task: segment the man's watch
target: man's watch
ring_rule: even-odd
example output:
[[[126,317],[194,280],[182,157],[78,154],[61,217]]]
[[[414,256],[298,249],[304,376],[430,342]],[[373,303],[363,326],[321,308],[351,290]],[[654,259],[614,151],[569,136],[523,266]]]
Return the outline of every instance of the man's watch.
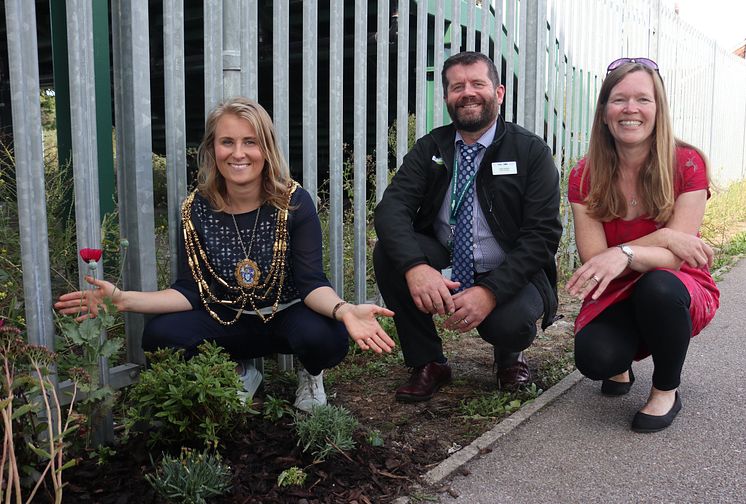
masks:
[[[633,249],[629,246],[625,244],[621,244],[617,246],[621,249],[621,250],[627,257],[627,267],[628,267],[632,264],[634,257],[634,253]]]

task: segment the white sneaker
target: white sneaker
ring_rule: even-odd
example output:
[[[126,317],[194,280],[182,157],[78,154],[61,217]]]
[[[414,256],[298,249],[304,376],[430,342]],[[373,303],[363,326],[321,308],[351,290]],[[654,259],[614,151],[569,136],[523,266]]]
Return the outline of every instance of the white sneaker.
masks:
[[[255,367],[252,359],[236,360],[242,368],[242,372],[238,374],[243,386],[244,391],[239,391],[239,396],[244,403],[248,402],[253,397],[260,385],[262,380],[262,375]]]
[[[319,406],[327,405],[327,398],[324,390],[323,379],[323,371],[314,377],[303,368],[300,368],[298,372],[298,387],[296,391],[296,399],[294,405],[297,409],[307,412],[311,412],[314,407]]]

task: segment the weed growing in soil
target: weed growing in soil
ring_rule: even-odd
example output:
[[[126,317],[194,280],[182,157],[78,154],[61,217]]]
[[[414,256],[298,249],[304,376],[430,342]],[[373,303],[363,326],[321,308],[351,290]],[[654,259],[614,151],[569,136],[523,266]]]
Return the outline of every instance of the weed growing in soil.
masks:
[[[497,391],[466,401],[461,401],[458,410],[460,415],[466,418],[471,419],[493,418],[510,414],[516,411],[523,405],[533,400],[540,395],[543,391],[537,387],[533,382],[531,386],[516,392],[512,393]]]
[[[277,483],[278,487],[299,486],[304,486],[307,476],[306,472],[296,466],[290,468],[285,470],[278,476]]]
[[[264,418],[273,422],[277,422],[287,414],[293,413],[291,408],[288,401],[280,398],[276,398],[271,395],[267,395],[264,401],[263,410],[262,408]]]
[[[716,282],[722,280],[722,275],[741,258],[746,254],[746,232],[742,232],[734,236],[731,240],[718,250],[711,269]]]
[[[379,447],[384,446],[384,441],[380,431],[376,429],[368,432],[366,439],[369,444],[374,447]]]

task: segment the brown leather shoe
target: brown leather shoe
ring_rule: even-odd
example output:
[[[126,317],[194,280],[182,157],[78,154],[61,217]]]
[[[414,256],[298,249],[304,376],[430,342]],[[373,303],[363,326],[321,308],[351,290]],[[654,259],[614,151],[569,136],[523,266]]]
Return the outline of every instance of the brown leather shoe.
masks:
[[[407,383],[399,387],[396,391],[395,397],[397,401],[410,403],[414,402],[427,401],[442,387],[450,383],[452,378],[452,374],[450,366],[446,363],[441,364],[436,362],[431,362],[420,367],[414,369]]]
[[[530,385],[531,381],[531,375],[530,370],[522,353],[521,352],[515,363],[510,366],[498,368],[496,374],[498,389],[512,391],[524,386]]]

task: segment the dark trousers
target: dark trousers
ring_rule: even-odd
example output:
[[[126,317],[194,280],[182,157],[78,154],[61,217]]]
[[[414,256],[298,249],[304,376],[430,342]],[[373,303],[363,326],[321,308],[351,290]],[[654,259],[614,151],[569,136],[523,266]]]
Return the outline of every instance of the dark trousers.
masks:
[[[412,367],[418,367],[433,361],[443,361],[442,341],[437,333],[432,315],[419,311],[412,298],[404,275],[397,270],[379,243],[375,247],[373,257],[377,283],[387,307],[395,312],[394,320],[406,365]],[[477,328],[480,337],[494,346],[497,366],[509,365],[514,362],[519,352],[528,347],[536,336],[536,322],[543,314],[543,304],[540,294],[534,285],[530,283],[522,289],[507,303],[496,307]],[[428,260],[429,265],[438,270],[449,267],[451,260],[449,251],[434,238],[426,235],[418,234],[417,239]]]
[[[651,353],[654,364],[653,386],[660,390],[673,390],[679,386],[681,373],[692,332],[692,325],[689,310],[691,299],[686,287],[677,277],[669,272],[657,270],[644,274],[634,286],[634,290],[630,298],[609,307],[577,333],[575,339],[575,358],[577,368],[586,376],[595,380],[605,379],[623,372],[629,368],[636,354],[644,347]]]
[[[212,341],[224,348],[234,358],[257,358],[277,353],[294,354],[310,374],[315,375],[325,369],[331,368],[343,360],[348,350],[348,332],[343,324],[321,315],[308,308],[304,303],[300,302],[279,311],[274,318],[265,325],[257,315],[243,314],[234,325],[224,326],[211,317],[209,313],[203,309],[159,315],[148,322],[144,329],[142,346],[145,351],[152,351],[161,348],[174,348],[185,349],[187,359],[196,354],[198,345],[205,341]],[[224,320],[231,320],[236,313],[223,307],[218,307],[218,311]]]

